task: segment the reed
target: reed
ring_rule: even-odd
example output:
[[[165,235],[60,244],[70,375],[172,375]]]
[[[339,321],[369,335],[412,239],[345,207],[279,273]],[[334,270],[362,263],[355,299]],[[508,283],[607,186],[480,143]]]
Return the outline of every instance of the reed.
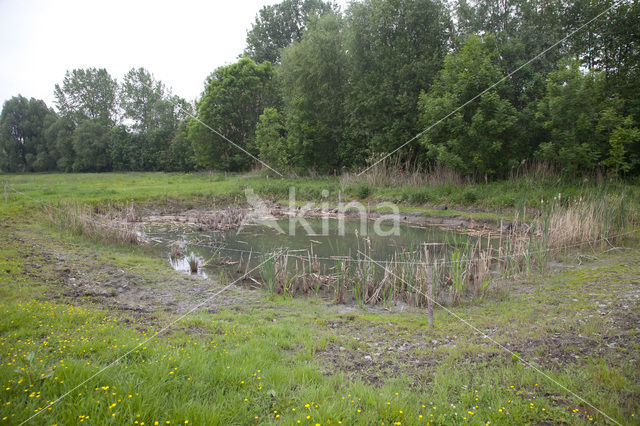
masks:
[[[612,242],[618,234],[622,233],[626,230],[628,214],[624,196],[607,194],[606,192],[596,192],[570,200],[563,200],[562,194],[557,194],[552,201],[548,201],[544,218],[544,226],[546,233],[546,242],[550,248],[556,248],[591,242],[590,245],[603,244],[607,241]]]
[[[410,162],[404,162],[398,159],[393,160],[386,159],[360,176],[359,172],[351,173],[346,173],[341,176],[341,183],[343,187],[361,185],[367,185],[371,187],[417,187],[439,185],[452,185],[460,186],[471,181],[471,179],[465,177],[461,174],[453,170],[440,165],[423,166]]]
[[[132,217],[132,211],[119,209],[113,206],[92,206],[61,202],[57,205],[44,206],[44,218],[61,232],[69,232],[76,235],[81,235],[94,240],[105,241],[122,244],[137,244],[141,242],[134,226],[127,221],[127,216]]]
[[[198,258],[193,254],[191,254],[188,258],[187,260],[189,267],[191,273],[194,274],[198,273],[199,268],[200,264]]]

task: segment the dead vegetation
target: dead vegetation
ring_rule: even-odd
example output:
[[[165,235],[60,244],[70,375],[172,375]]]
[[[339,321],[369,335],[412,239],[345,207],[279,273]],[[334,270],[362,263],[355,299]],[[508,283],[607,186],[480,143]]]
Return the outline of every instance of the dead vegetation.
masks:
[[[403,162],[399,160],[394,160],[386,159],[363,174],[359,175],[358,172],[352,173],[346,172],[341,177],[341,183],[344,187],[350,185],[366,184],[372,187],[418,187],[451,184],[458,186],[468,183],[471,179],[463,177],[462,174],[440,165],[434,165],[424,168],[411,163]]]
[[[176,226],[183,225],[192,226],[199,231],[224,231],[236,228],[242,224],[245,219],[247,213],[247,209],[234,206],[229,206],[224,208],[215,210],[188,210],[176,213],[160,214],[149,214],[140,217],[140,221],[146,224]]]
[[[45,206],[44,210],[45,218],[60,231],[81,235],[91,239],[122,244],[138,244],[143,242],[135,225],[136,217],[132,206],[127,203],[124,208],[116,208],[109,206],[94,206],[62,202],[57,205]]]

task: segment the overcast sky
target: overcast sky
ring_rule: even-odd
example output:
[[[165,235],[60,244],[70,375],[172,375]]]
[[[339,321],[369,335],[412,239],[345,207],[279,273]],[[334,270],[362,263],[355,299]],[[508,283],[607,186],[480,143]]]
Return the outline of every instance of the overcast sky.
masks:
[[[203,91],[205,77],[219,66],[234,62],[244,49],[246,34],[261,6],[280,2],[277,0],[252,0],[210,1],[188,0],[175,1],[153,0],[113,0],[101,1],[79,0],[0,0],[0,103],[18,94],[43,99],[50,106],[54,106],[53,90],[55,84],[61,82],[66,70],[75,68],[104,67],[118,80],[132,67],[145,67],[172,89],[174,93],[192,101]]]

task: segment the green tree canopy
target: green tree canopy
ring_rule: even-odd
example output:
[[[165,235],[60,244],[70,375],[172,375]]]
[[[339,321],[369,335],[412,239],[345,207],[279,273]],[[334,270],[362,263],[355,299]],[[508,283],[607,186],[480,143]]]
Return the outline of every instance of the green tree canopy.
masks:
[[[165,94],[165,86],[160,82],[155,80],[152,74],[143,68],[131,68],[124,77],[120,86],[119,97],[120,105],[123,112],[123,117],[131,122],[131,127],[135,130],[141,132],[146,132],[159,127],[159,120],[157,106],[162,101]]]
[[[347,13],[346,48],[348,52],[348,76],[350,87],[346,102],[346,111],[348,111],[350,139],[357,145],[353,151],[355,158],[350,159],[355,162],[363,160],[357,157],[357,153],[371,154],[391,152],[419,132],[417,106],[419,91],[428,89],[442,66],[442,61],[450,46],[452,23],[446,7],[442,2],[435,0],[365,0],[351,3]],[[407,157],[419,147],[417,143],[402,151]]]
[[[258,121],[256,128],[256,145],[258,149],[260,159],[277,170],[285,170],[291,166],[290,157],[290,151],[287,145],[286,132],[284,117],[276,108],[266,108]]]
[[[0,170],[8,172],[35,171],[43,171],[55,167],[55,161],[50,153],[45,136],[45,130],[55,119],[55,113],[47,107],[44,101],[32,98],[28,99],[19,95],[8,100],[4,103],[0,117]]]
[[[67,117],[59,117],[48,126],[45,132],[45,136],[50,152],[55,152],[54,156],[56,163],[55,168],[60,171],[69,172],[73,171],[73,165],[75,157],[75,153],[73,149],[73,135],[75,127],[71,119]]]
[[[78,172],[101,172],[111,170],[111,158],[109,154],[110,129],[104,121],[100,119],[89,119],[83,121],[75,130],[72,143],[75,154],[75,160],[73,166],[73,171]]]
[[[588,73],[581,69],[577,61],[561,63],[558,69],[548,74],[546,94],[538,105],[537,120],[546,131],[546,135],[542,137],[537,153],[538,157],[553,163],[570,173],[574,173],[580,170],[591,169],[597,166],[607,150],[607,142],[596,135],[595,129],[604,106],[605,99],[602,75],[595,73]]]
[[[338,8],[331,3],[320,0],[285,0],[278,4],[265,6],[260,10],[250,31],[248,31],[246,41],[247,45],[244,54],[259,63],[266,61],[277,63],[280,59],[280,49],[289,46],[292,42],[300,40],[308,21],[311,17],[324,15]]]
[[[293,164],[299,168],[313,168],[320,171],[330,171],[338,166],[339,154],[343,147],[343,135],[345,127],[345,115],[343,107],[345,91],[345,51],[343,46],[342,21],[337,14],[328,14],[311,23],[301,40],[284,49],[279,72],[282,89],[288,136],[288,144]]]
[[[113,123],[117,118],[117,96],[118,84],[105,69],[89,68],[87,69],[76,69],[66,72],[62,85],[56,83],[54,92],[57,107],[61,115],[70,117],[76,125],[87,119],[99,119],[107,123]]]
[[[196,159],[193,147],[189,141],[188,136],[187,122],[183,121],[179,125],[169,146],[169,156],[170,160],[167,169],[171,171],[177,171],[188,172],[196,169]]]
[[[257,155],[257,150],[254,143],[256,123],[266,107],[275,106],[278,100],[275,82],[275,68],[269,61],[259,64],[248,58],[243,58],[231,65],[220,67],[209,76],[205,90],[198,106],[198,119],[217,131],[253,155]],[[193,146],[198,164],[202,167],[230,171],[237,171],[249,168],[253,161],[248,155],[217,135],[197,120],[191,119],[188,126],[188,137]]]
[[[145,133],[157,130],[174,131],[180,121],[184,120],[191,111],[190,105],[183,99],[173,95],[169,91],[161,81],[156,80],[150,72],[143,68],[132,68],[124,77],[120,86],[119,99],[124,118],[129,121],[130,126],[135,132]]]
[[[490,36],[483,38],[476,36],[469,36],[459,51],[446,57],[443,69],[429,91],[421,95],[419,104],[422,126],[426,128],[434,126],[422,136],[421,141],[427,152],[428,158],[454,169],[469,174],[478,173],[491,176],[502,175],[513,165],[517,158],[514,152],[516,111],[504,95],[511,91],[505,83],[489,90],[479,98],[465,105],[469,101],[502,78],[502,74],[496,62],[495,39]],[[449,116],[448,115],[462,105],[461,109]]]

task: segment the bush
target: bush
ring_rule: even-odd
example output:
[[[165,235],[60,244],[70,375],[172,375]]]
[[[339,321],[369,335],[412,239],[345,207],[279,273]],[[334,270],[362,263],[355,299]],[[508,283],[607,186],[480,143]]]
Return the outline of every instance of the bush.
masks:
[[[371,193],[371,191],[370,187],[366,184],[362,184],[357,187],[357,191],[356,191],[358,198],[363,199],[365,199],[369,197]]]
[[[472,188],[467,188],[463,191],[462,196],[462,200],[463,204],[472,204],[476,202],[478,198],[478,195],[476,191]]]
[[[416,190],[410,191],[408,194],[407,199],[410,204],[423,204],[429,202],[433,200],[433,198],[430,192],[427,188],[421,188]]]

